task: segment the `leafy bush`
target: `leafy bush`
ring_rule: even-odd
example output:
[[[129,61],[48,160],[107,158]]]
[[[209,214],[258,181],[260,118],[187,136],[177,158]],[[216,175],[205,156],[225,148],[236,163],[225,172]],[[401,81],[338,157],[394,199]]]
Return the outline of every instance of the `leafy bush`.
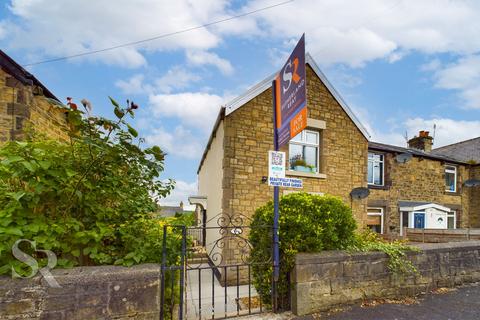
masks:
[[[90,116],[87,102],[83,102],[86,112],[82,112],[69,100],[69,107],[64,107],[69,123],[69,142],[60,142],[33,136],[23,142],[8,142],[0,147],[0,274],[10,273],[12,266],[19,274],[30,274],[30,268],[14,258],[11,251],[12,245],[19,239],[28,239],[36,242],[37,248],[51,250],[58,255],[58,266],[68,267],[76,265],[109,264],[129,265],[146,262],[158,262],[160,258],[161,221],[152,219],[150,213],[157,209],[157,199],[166,196],[173,187],[173,181],[162,181],[159,176],[163,170],[164,154],[158,146],[143,148],[137,132],[125,119],[133,116],[138,106],[127,101],[127,106],[123,108],[111,98],[116,120]],[[47,263],[32,248],[20,247],[27,253],[41,260],[40,265]],[[178,247],[177,243],[171,245],[172,253]],[[175,260],[174,253],[170,260]]]
[[[331,196],[320,196],[303,193],[296,193],[281,197],[279,209],[280,216],[279,221],[280,253],[281,257],[280,267],[280,276],[278,284],[278,295],[283,302],[288,295],[288,286],[287,275],[292,269],[294,265],[294,255],[300,252],[318,252],[324,250],[345,249],[354,243],[354,232],[356,224],[349,207],[343,203],[341,199]],[[253,217],[249,239],[253,247],[250,257],[252,264],[254,284],[262,299],[266,304],[270,304],[271,292],[272,263],[256,263],[271,261],[272,245],[272,233],[265,232],[264,226],[273,225],[273,202],[268,203],[257,209]]]

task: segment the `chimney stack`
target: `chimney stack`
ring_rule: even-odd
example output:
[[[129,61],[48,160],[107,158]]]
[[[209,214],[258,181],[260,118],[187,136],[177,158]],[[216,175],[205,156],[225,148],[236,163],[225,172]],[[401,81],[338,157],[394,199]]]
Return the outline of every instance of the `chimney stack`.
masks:
[[[420,131],[418,136],[414,136],[413,138],[408,141],[408,147],[411,148],[417,149],[423,151],[427,153],[431,152],[433,144],[433,139],[434,138],[429,135],[429,131],[422,131],[424,130]]]

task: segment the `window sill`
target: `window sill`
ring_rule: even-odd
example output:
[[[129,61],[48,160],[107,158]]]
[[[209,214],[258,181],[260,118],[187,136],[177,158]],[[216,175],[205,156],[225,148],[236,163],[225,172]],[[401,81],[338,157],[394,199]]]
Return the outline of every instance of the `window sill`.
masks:
[[[445,191],[444,193],[447,195],[458,196],[461,194],[457,191],[451,192],[453,191]]]
[[[325,179],[327,178],[326,174],[320,173],[315,173],[303,172],[291,170],[287,170],[286,173],[287,176],[293,176],[311,178],[321,179]]]
[[[389,186],[385,185],[378,185],[368,184],[368,188],[370,189],[381,190],[388,190],[389,188]]]

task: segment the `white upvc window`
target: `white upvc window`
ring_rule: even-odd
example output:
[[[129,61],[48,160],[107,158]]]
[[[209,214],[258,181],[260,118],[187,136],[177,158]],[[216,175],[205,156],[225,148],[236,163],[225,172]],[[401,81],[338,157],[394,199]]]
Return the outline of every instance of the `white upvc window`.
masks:
[[[382,234],[384,233],[384,209],[381,207],[368,207],[367,210],[367,226],[373,231]]]
[[[384,155],[378,153],[368,152],[368,174],[367,181],[369,185],[384,186]]]
[[[319,166],[320,160],[320,132],[306,129],[301,132],[291,139],[289,145],[289,166],[290,170],[305,172],[316,173],[320,172]]]
[[[453,210],[447,213],[447,228],[450,229],[456,229],[456,211],[453,211]]]
[[[456,192],[457,186],[456,188],[457,182],[457,168],[454,166],[447,166],[449,165],[445,166],[445,188],[446,192],[452,192],[452,193]]]

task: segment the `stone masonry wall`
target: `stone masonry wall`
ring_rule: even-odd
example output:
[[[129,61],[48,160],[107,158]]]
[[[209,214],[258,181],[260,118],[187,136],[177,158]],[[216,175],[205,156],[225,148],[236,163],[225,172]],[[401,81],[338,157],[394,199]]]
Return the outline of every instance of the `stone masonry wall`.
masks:
[[[66,140],[68,137],[64,128],[66,124],[66,116],[64,112],[59,109],[45,98],[40,87],[24,85],[16,79],[4,71],[0,69],[0,142],[23,139],[26,128],[30,128],[39,133],[55,139]]]
[[[57,319],[61,320],[112,319],[159,319],[159,269],[158,265],[148,264],[129,268],[109,266],[95,267],[82,267],[65,270],[53,270],[52,273],[62,288],[51,288],[38,276],[31,279],[13,279],[4,276],[0,278],[0,319]]]
[[[251,217],[255,209],[271,200],[273,195],[273,189],[266,184],[261,182],[263,176],[268,176],[268,151],[273,149],[273,127],[272,94],[270,88],[225,118],[224,161],[223,198],[222,209],[225,214],[241,214]],[[320,131],[321,138],[320,151],[321,173],[325,174],[327,178],[313,177],[302,177],[304,186],[302,191],[323,193],[338,196],[350,205],[349,193],[353,188],[366,186],[367,154],[367,140],[362,134],[311,68],[307,64],[307,98],[308,118],[326,121],[326,129]],[[366,219],[366,201],[353,201],[353,213],[361,226]]]
[[[418,275],[403,276],[391,273],[387,266],[389,258],[382,252],[349,254],[339,251],[324,252],[316,254],[298,254],[296,258],[296,264],[293,272],[292,283],[294,289],[292,293],[292,311],[299,316],[326,310],[339,305],[350,304],[365,299],[402,297],[408,295],[415,295],[439,287],[451,287],[462,284],[480,281],[480,241],[440,244],[423,244],[418,246],[422,251],[418,253],[410,253],[409,258],[415,265],[419,273]]]
[[[476,228],[480,228],[480,186],[469,188],[470,202],[470,212],[471,220],[470,218],[471,227]],[[480,179],[480,165],[476,165],[471,167],[470,172],[470,178]]]
[[[408,162],[404,164],[396,162],[395,155],[388,153],[385,156],[385,188],[371,188],[367,203],[371,207],[383,207],[385,210],[384,227],[385,233],[399,234],[400,230],[400,214],[398,206],[398,201],[420,201],[436,203],[457,210],[457,227],[462,228],[468,227],[469,201],[470,195],[468,191],[462,186],[464,181],[468,179],[469,175],[469,167],[462,165],[457,165],[457,193],[450,193],[445,191],[445,163],[440,161],[414,157]]]

